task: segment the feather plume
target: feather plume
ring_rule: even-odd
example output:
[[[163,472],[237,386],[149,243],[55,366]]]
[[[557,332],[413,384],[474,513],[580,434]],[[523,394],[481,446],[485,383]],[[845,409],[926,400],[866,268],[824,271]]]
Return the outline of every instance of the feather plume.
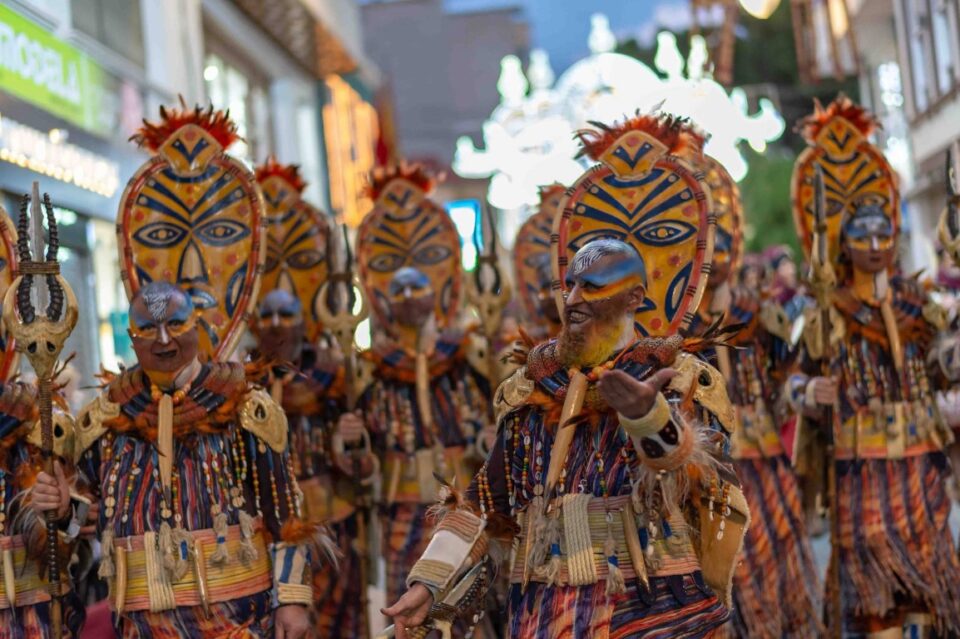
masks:
[[[577,157],[586,156],[596,161],[622,136],[631,131],[640,131],[650,135],[666,145],[671,155],[681,155],[685,153],[701,154],[706,136],[686,118],[663,113],[643,114],[637,113],[634,117],[610,126],[594,121],[589,122],[593,129],[581,129],[574,134],[580,140],[582,147]]]
[[[700,336],[685,337],[681,349],[688,353],[698,353],[712,348],[723,347],[734,349],[738,348],[729,342],[748,325],[744,323],[724,325],[725,315],[721,314]]]
[[[845,94],[841,93],[834,101],[824,108],[821,102],[815,99],[815,108],[814,113],[800,120],[796,127],[796,131],[810,144],[815,144],[818,136],[831,120],[838,117],[846,120],[858,130],[865,137],[870,135],[880,124],[874,115],[848,98]]]
[[[262,183],[271,177],[279,177],[284,180],[299,193],[302,193],[307,184],[300,175],[299,170],[299,165],[289,164],[282,164],[278,162],[275,156],[270,155],[264,164],[255,168],[255,176],[258,183]]]
[[[215,111],[212,105],[205,109],[199,106],[189,109],[180,95],[180,109],[160,107],[160,120],[154,123],[143,119],[143,126],[129,139],[141,147],[156,152],[178,129],[190,124],[197,125],[209,133],[225,150],[234,142],[242,138],[237,133],[237,126],[229,117],[229,111]]]
[[[423,166],[419,164],[411,164],[402,161],[400,164],[376,169],[371,173],[367,187],[367,193],[372,199],[376,200],[390,182],[396,179],[404,179],[412,183],[428,195],[432,192],[438,183],[444,179],[444,174],[434,176]]]
[[[327,528],[320,524],[311,523],[291,516],[283,525],[280,532],[281,540],[289,545],[306,545],[309,549],[316,568],[322,561],[336,570],[339,564],[340,552],[332,536]]]

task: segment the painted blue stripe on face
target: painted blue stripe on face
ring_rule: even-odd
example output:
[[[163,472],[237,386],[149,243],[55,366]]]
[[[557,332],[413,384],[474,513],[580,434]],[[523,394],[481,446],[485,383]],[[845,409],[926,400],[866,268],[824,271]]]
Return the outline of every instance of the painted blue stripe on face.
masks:
[[[630,257],[623,257],[617,260],[611,260],[605,265],[592,265],[582,272],[574,273],[570,270],[565,279],[565,283],[568,288],[572,288],[578,281],[597,287],[607,286],[620,281],[631,275],[640,275],[645,281],[645,267],[639,256],[634,258]]]

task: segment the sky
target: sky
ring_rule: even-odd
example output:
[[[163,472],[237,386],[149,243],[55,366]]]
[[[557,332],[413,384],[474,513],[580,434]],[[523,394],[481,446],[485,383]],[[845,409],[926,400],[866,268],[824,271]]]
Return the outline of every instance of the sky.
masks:
[[[558,74],[589,53],[587,42],[590,26],[590,16],[597,12],[606,14],[613,30],[619,40],[635,37],[646,43],[652,42],[658,29],[683,30],[690,22],[690,0],[446,0],[447,7],[467,11],[499,8],[522,5],[529,21],[532,47],[546,49],[554,69]]]

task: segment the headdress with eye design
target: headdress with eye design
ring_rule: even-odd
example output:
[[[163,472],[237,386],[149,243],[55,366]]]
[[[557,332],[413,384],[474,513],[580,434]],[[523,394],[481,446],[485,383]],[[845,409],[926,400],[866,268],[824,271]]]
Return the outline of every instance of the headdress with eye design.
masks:
[[[646,265],[647,281],[646,298],[636,313],[636,325],[641,334],[657,336],[674,334],[687,326],[695,313],[709,276],[716,221],[707,184],[701,171],[703,136],[686,121],[664,114],[638,115],[613,127],[595,124],[596,129],[580,132],[585,154],[598,162],[574,183],[568,191],[563,212],[556,217],[552,242],[552,255],[558,304],[562,304],[563,285],[568,263],[580,248],[595,239],[612,238],[628,243],[636,249]]]
[[[554,220],[560,210],[566,188],[558,183],[542,188],[540,192],[540,204],[538,210],[520,227],[515,240],[513,251],[514,274],[518,292],[528,318],[541,324],[547,323],[539,302],[541,271],[546,261],[549,266],[551,243],[551,236]]]
[[[841,256],[841,229],[858,209],[878,211],[889,219],[895,236],[900,226],[900,201],[894,172],[879,149],[869,142],[868,138],[877,125],[874,116],[842,94],[836,100],[826,107],[816,101],[814,114],[800,121],[797,128],[809,145],[796,160],[792,180],[792,193],[794,222],[805,253],[809,259],[815,228],[815,174],[817,165],[822,169],[826,208],[828,253],[835,266],[839,265]]]
[[[711,199],[717,219],[715,254],[721,250],[727,253],[731,266],[730,274],[735,274],[739,269],[743,253],[743,209],[738,186],[723,165],[713,157],[704,155],[704,163],[706,180],[710,190]]]
[[[266,258],[260,291],[260,299],[275,289],[285,290],[300,300],[304,311],[303,315],[307,339],[312,342],[319,337],[322,327],[318,313],[320,288],[327,281],[329,270],[328,251],[330,244],[330,225],[325,214],[302,199],[301,194],[306,185],[299,174],[297,166],[280,164],[272,157],[254,171],[264,197],[267,223]]]
[[[403,165],[377,173],[373,178],[371,190],[375,198],[374,206],[361,223],[356,240],[356,251],[361,279],[368,299],[374,300],[372,310],[379,326],[389,326],[389,318],[384,315],[388,306],[387,293],[392,276],[402,267],[414,267],[427,277],[435,294],[435,315],[440,328],[452,326],[459,310],[462,281],[460,238],[456,228],[446,211],[428,197],[434,181],[421,168]]]
[[[159,122],[146,123],[132,139],[155,154],[131,178],[121,198],[117,227],[123,278],[128,297],[132,299],[143,284],[153,281],[169,281],[189,293],[199,314],[200,350],[210,358],[225,359],[232,353],[257,302],[257,293],[265,254],[264,203],[253,173],[225,151],[237,139],[236,128],[225,113],[203,108],[188,109],[181,99],[181,109],[161,109]]]

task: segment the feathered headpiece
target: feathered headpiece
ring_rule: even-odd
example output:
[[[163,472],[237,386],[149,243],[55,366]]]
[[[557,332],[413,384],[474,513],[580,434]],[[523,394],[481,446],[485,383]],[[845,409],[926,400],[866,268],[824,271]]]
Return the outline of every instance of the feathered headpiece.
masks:
[[[441,175],[434,176],[422,165],[403,162],[399,164],[376,169],[372,172],[367,187],[367,192],[371,199],[376,200],[389,182],[395,179],[404,179],[415,185],[428,196],[445,176]]]
[[[208,132],[225,150],[234,142],[241,138],[237,133],[237,126],[229,117],[229,111],[215,111],[212,105],[204,109],[198,105],[192,110],[188,108],[182,96],[180,96],[180,109],[168,109],[161,105],[159,109],[160,117],[159,122],[150,122],[144,119],[143,125],[130,139],[140,147],[155,151],[159,150],[166,140],[182,127],[191,124],[198,126]]]
[[[262,183],[269,178],[275,176],[279,177],[289,183],[296,191],[301,193],[305,189],[307,184],[299,174],[299,165],[289,164],[282,164],[278,162],[275,156],[270,155],[265,163],[255,168],[255,176],[258,183]]]
[[[580,140],[582,147],[577,157],[586,156],[596,161],[621,137],[629,131],[641,131],[655,138],[667,147],[668,155],[683,155],[687,153],[701,154],[706,139],[705,134],[692,124],[688,118],[662,113],[647,114],[641,115],[637,113],[634,117],[610,126],[594,121],[588,122],[594,129],[581,129],[574,135]]]
[[[842,93],[825,108],[818,99],[814,99],[815,108],[812,114],[801,119],[794,129],[810,144],[815,144],[820,133],[832,119],[839,117],[846,120],[865,137],[869,136],[880,124],[873,114],[855,103],[848,97]]]

